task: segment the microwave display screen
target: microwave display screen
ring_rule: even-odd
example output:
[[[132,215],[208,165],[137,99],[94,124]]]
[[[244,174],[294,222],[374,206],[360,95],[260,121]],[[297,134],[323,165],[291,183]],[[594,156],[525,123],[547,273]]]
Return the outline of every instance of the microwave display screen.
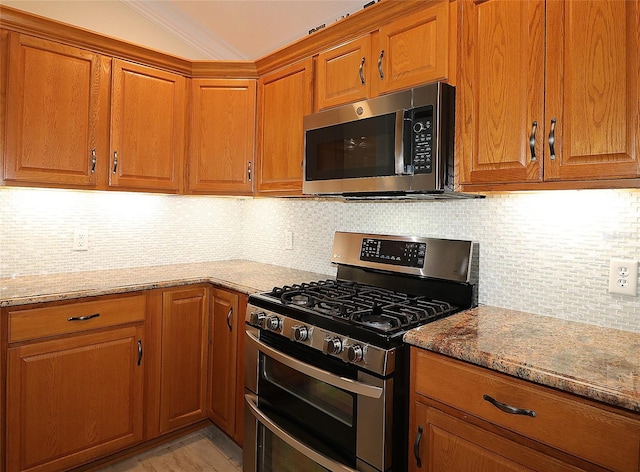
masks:
[[[423,268],[426,254],[427,243],[386,240],[371,238],[366,238],[362,240],[360,260],[409,267]]]
[[[306,180],[322,180],[352,178],[374,177],[394,175],[395,171],[394,149],[395,137],[395,113],[391,113],[332,126],[309,130],[306,134]]]

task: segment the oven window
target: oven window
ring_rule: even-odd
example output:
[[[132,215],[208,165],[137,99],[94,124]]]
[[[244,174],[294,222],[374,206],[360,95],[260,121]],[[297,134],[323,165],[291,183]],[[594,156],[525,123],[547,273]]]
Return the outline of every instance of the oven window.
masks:
[[[263,376],[265,380],[285,391],[301,401],[349,427],[353,427],[354,411],[354,399],[352,395],[327,383],[314,379],[270,358],[265,358]]]
[[[377,177],[395,175],[395,113],[392,113],[318,129],[306,131],[306,181],[350,178]]]
[[[263,426],[259,424],[260,452],[260,456],[257,462],[257,468],[258,472],[324,472],[328,470],[313,461],[293,448],[276,436]]]

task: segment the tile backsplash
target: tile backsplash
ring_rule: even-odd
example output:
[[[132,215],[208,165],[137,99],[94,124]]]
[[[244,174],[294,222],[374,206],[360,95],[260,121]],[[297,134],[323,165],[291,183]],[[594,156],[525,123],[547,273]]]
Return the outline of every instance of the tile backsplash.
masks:
[[[245,199],[141,194],[133,193],[0,188],[0,277],[238,258],[276,264],[333,275],[336,270],[329,262],[333,233],[337,230],[474,240],[480,244],[480,303],[633,331],[640,332],[640,298],[608,293],[609,260],[613,257],[640,259],[640,190],[591,190],[493,194],[484,199],[380,203],[286,198]],[[71,251],[74,228],[89,229],[89,251]],[[285,231],[293,232],[293,250],[284,249]]]

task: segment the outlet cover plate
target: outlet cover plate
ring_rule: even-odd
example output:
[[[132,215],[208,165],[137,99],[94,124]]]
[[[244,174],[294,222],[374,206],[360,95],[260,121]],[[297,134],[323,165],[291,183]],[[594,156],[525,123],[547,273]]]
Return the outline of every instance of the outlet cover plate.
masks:
[[[632,259],[612,258],[610,262],[609,281],[609,293],[613,293],[637,297],[638,260]]]

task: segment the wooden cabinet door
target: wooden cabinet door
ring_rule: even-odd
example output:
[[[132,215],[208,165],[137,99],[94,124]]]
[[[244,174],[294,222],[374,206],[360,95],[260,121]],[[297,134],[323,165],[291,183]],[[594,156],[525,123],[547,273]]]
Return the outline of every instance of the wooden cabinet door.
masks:
[[[462,32],[459,47],[460,75],[457,80],[456,161],[461,168],[461,183],[514,182],[537,182],[542,180],[542,165],[544,105],[544,0],[525,0],[517,2],[489,1],[478,3],[473,0],[463,0]],[[532,135],[535,139],[534,152],[530,149],[529,140]]]
[[[640,1],[592,0],[588,1],[547,2],[546,92],[545,143],[551,132],[551,121],[555,119],[555,155],[545,151],[544,174],[546,180],[590,180],[640,176]]]
[[[259,78],[258,100],[259,104],[258,121],[258,156],[259,162],[257,192],[265,194],[300,194],[302,189],[302,168],[304,152],[303,117],[312,112],[312,60],[308,59]]]
[[[8,182],[22,182],[36,184],[92,188],[98,185],[106,169],[108,129],[108,106],[111,59],[85,50],[15,33],[9,33],[9,43],[6,136],[4,147],[4,179]]]
[[[485,430],[420,402],[414,402],[410,436],[410,472],[448,472],[452,471],[501,472],[548,471],[561,472],[577,472],[581,470],[496,434]]]
[[[202,287],[164,291],[163,299],[161,357],[160,420],[160,432],[162,433],[188,425],[206,417],[206,370],[207,348],[207,315],[208,309],[207,288]]]
[[[385,93],[402,89],[429,82],[446,79],[448,75],[449,47],[449,1],[443,1],[433,6],[381,27],[379,31],[379,43],[380,47],[379,56],[371,59],[377,61],[375,75],[379,80],[379,93]]]
[[[252,190],[255,137],[256,80],[194,79],[192,85],[192,114],[189,171],[189,191],[194,193],[250,194]]]
[[[224,431],[233,437],[235,431],[236,387],[237,333],[244,320],[239,320],[239,297],[236,293],[219,289],[213,289],[211,299],[211,309],[209,365],[209,417]]]
[[[113,59],[113,68],[111,119],[109,185],[116,188],[156,190],[167,192],[178,192],[182,187],[183,169],[186,123],[186,79],[179,75],[119,60]]]
[[[143,327],[129,326],[95,333],[13,347],[8,350],[7,429],[8,472],[24,471],[37,472],[67,470],[74,466],[141,441],[143,433],[142,425],[144,367],[143,356]]]
[[[372,68],[377,66],[371,62],[371,37],[367,35],[338,47],[322,53],[318,55],[315,75],[316,97],[316,108],[319,110],[368,98],[370,95]]]

